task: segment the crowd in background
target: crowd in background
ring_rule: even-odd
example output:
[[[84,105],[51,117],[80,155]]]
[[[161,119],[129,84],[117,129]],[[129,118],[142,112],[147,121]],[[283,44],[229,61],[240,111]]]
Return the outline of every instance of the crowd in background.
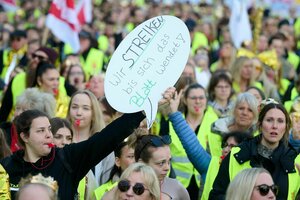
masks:
[[[191,41],[190,55],[186,65],[175,86],[176,92],[172,91],[172,99],[168,98],[168,104],[160,107],[153,125],[149,130],[145,129],[145,120],[141,122],[138,129],[128,138],[120,143],[115,143],[107,151],[97,154],[99,157],[87,162],[88,169],[84,168],[82,178],[77,177],[71,193],[78,193],[79,199],[115,199],[132,190],[132,195],[144,196],[149,195],[153,199],[225,199],[226,188],[229,184],[227,199],[233,199],[235,187],[241,176],[252,177],[249,187],[255,190],[255,181],[260,181],[260,174],[270,177],[271,186],[263,183],[257,188],[261,196],[271,195],[270,199],[296,199],[300,186],[300,170],[296,163],[300,164],[300,19],[294,7],[290,8],[288,16],[280,16],[261,4],[248,4],[248,11],[253,37],[253,41],[244,41],[240,48],[236,48],[230,35],[229,24],[231,11],[227,1],[161,1],[139,0],[133,1],[93,0],[93,21],[83,26],[79,34],[80,44],[80,52],[73,52],[71,46],[60,41],[44,26],[51,1],[27,0],[18,0],[18,11],[9,12],[0,7],[0,119],[1,159],[17,152],[32,148],[22,136],[21,116],[26,118],[26,112],[35,109],[46,114],[34,113],[38,119],[47,116],[51,129],[54,144],[59,148],[75,145],[85,151],[88,145],[83,141],[90,141],[92,145],[97,132],[111,130],[117,132],[122,130],[106,128],[122,115],[109,105],[105,97],[104,88],[105,73],[111,57],[120,43],[135,27],[148,19],[161,15],[173,15],[184,21],[190,33]],[[273,133],[281,136],[276,142],[264,135],[269,131],[264,123],[271,119],[276,121]],[[262,167],[267,169],[237,176],[237,180],[233,179],[238,172],[249,167],[242,158],[250,162],[251,167]],[[141,185],[135,182],[136,174],[140,174],[145,183]],[[135,162],[142,162],[147,165],[134,165],[127,171],[129,165]],[[58,188],[68,189],[66,182],[60,185],[58,180]],[[71,148],[67,150],[77,155],[84,155]],[[16,185],[20,178],[12,178]],[[34,117],[28,129],[33,127]],[[84,152],[92,157],[93,152]],[[285,123],[280,130],[279,123]],[[256,153],[247,155],[247,151]],[[234,148],[241,143],[239,149]],[[151,174],[158,176],[151,178]],[[235,154],[229,152],[233,149]]]

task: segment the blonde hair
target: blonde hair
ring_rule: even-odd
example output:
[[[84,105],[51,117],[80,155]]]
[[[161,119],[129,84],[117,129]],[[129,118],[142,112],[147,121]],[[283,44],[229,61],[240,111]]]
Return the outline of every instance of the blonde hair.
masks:
[[[231,181],[227,189],[226,196],[225,200],[250,200],[253,191],[257,178],[260,174],[265,173],[269,174],[271,176],[269,172],[265,169],[263,168],[252,168],[248,169],[245,169],[239,172],[235,178]]]
[[[240,56],[242,57],[238,57],[233,64],[230,69],[230,72],[233,78],[233,81],[239,84],[239,83],[241,80],[241,75],[240,77],[241,70],[246,62],[248,61],[252,62],[253,61],[249,58],[244,56]],[[248,86],[252,85],[254,81],[254,76],[252,75],[250,80],[248,84]]]
[[[92,120],[90,128],[90,133],[91,137],[94,133],[101,131],[105,126],[103,115],[98,101],[96,97],[91,91],[87,90],[78,90],[80,91],[76,91],[72,96],[70,100],[69,107],[68,105],[67,119],[72,123],[72,127],[74,128],[74,124],[71,119],[70,112],[71,105],[74,97],[79,94],[84,94],[88,96],[90,98],[91,102],[92,116]]]
[[[47,193],[50,200],[58,200],[58,186],[56,181],[51,177],[46,177],[41,174],[40,174],[33,176],[30,174],[26,177],[21,179],[19,183],[19,190],[16,195],[16,200],[17,200],[21,199],[22,195],[22,192],[31,186],[38,186],[44,189]]]
[[[152,198],[152,200],[160,200],[160,188],[159,181],[156,174],[153,169],[149,166],[145,164],[141,163],[133,163],[123,172],[120,178],[120,180],[123,180],[128,178],[131,174],[135,172],[139,172],[141,175],[144,181],[143,183],[148,190]],[[119,199],[119,196],[120,192],[118,189],[116,193],[115,194],[115,198],[113,199]]]

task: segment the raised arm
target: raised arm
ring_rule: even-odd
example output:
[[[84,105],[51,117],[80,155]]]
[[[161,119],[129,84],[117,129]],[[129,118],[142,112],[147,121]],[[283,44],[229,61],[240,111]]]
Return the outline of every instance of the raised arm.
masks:
[[[100,162],[104,158],[116,148],[118,144],[119,144],[134,131],[135,128],[139,127],[140,123],[146,116],[141,112],[136,113],[124,114],[115,120],[107,126],[101,131],[96,133],[91,137],[88,140],[74,144],[69,145],[63,148],[66,160],[67,160],[73,169],[79,175],[76,175],[80,180],[88,171],[90,169]],[[164,98],[158,104],[167,104],[175,91],[176,90],[169,87],[163,95]]]
[[[171,122],[175,131],[179,138],[184,148],[189,159],[194,166],[201,175],[202,179],[205,180],[205,178],[211,158],[211,157],[204,149],[201,145],[197,138],[195,133],[194,132],[187,123],[180,112],[178,111],[177,111],[182,91],[178,94],[176,93],[174,97],[170,100],[170,106],[168,110],[169,119]]]

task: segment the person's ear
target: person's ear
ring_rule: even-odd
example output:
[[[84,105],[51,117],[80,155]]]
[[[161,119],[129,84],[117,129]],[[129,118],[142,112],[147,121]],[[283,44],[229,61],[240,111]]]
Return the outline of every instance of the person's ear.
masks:
[[[41,86],[42,83],[41,78],[42,77],[38,77],[37,80],[37,85],[40,86]]]
[[[24,134],[26,133],[22,132],[21,131],[20,136],[24,143],[27,143],[28,141],[28,136]]]
[[[119,168],[121,166],[120,159],[121,158],[117,157],[115,159],[115,165]]]

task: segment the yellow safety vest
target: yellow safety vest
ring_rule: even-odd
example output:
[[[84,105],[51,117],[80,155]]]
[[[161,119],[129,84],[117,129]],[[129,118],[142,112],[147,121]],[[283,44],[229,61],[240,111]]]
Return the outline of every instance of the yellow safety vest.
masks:
[[[84,71],[86,80],[89,80],[90,76],[97,74],[98,74],[103,71],[102,70],[104,59],[104,53],[100,50],[93,48],[91,48],[85,61],[81,55],[80,57],[80,61]]]
[[[239,152],[241,148],[237,147],[233,147],[235,148],[232,148],[230,156],[229,169],[229,174],[230,180],[234,180],[233,179],[241,170],[249,168],[252,168],[250,164],[250,161],[245,162],[241,164],[238,163],[234,157],[234,154]],[[288,176],[288,199],[286,200],[295,200],[297,194],[300,188],[300,177],[299,172],[295,165],[295,168],[296,172],[294,173],[289,173]],[[296,163],[300,164],[300,155],[298,155],[295,160],[295,164]]]
[[[183,186],[187,188],[193,175],[195,175],[198,187],[200,187],[200,175],[196,169],[194,167],[188,158],[186,153],[173,127],[170,122],[170,133],[172,140],[172,144],[171,142],[170,146],[172,157],[172,167],[174,170],[176,175],[176,179],[180,181],[183,185]],[[211,125],[214,121],[218,119],[217,115],[214,111],[212,107],[208,106],[204,114],[202,122],[198,132],[197,137],[200,143],[203,147],[205,150],[207,147],[208,140],[207,133],[210,131]]]
[[[56,116],[59,117],[65,118],[67,113],[68,106],[70,98],[67,95],[66,90],[64,85],[65,81],[64,77],[60,77],[59,82],[59,95],[56,99]],[[25,91],[26,87],[26,74],[25,72],[21,72],[14,77],[11,87],[13,104],[9,119],[11,119],[12,116],[14,112],[16,103],[18,96],[19,96]]]
[[[192,41],[192,46],[191,51],[192,49],[192,55],[195,55],[197,49],[201,47],[209,48],[207,47],[209,47],[208,42],[208,40],[204,33],[199,32],[195,32],[194,35],[194,37]]]
[[[208,200],[210,192],[212,189],[214,181],[218,173],[220,166],[220,162],[221,158],[216,156],[213,156],[210,162],[206,177],[206,178],[203,191],[201,198],[201,200]]]
[[[110,181],[102,185],[95,190],[94,189],[94,194],[96,198],[96,200],[101,200],[101,199],[105,193],[109,191],[113,188],[119,183],[117,182],[113,183],[111,179]]]
[[[10,192],[9,176],[6,171],[0,163],[0,199],[3,200],[9,200],[11,199]]]
[[[281,82],[281,86],[282,86],[279,90],[279,94],[283,96],[288,88],[289,84],[290,86],[290,81],[287,79],[283,78],[279,81]]]
[[[292,64],[295,70],[297,70],[297,68],[300,62],[300,59],[298,55],[292,51],[290,51],[289,50],[288,55],[287,61]]]
[[[98,48],[104,52],[106,52],[108,49],[109,45],[109,41],[106,35],[100,35],[97,40],[98,42]]]

